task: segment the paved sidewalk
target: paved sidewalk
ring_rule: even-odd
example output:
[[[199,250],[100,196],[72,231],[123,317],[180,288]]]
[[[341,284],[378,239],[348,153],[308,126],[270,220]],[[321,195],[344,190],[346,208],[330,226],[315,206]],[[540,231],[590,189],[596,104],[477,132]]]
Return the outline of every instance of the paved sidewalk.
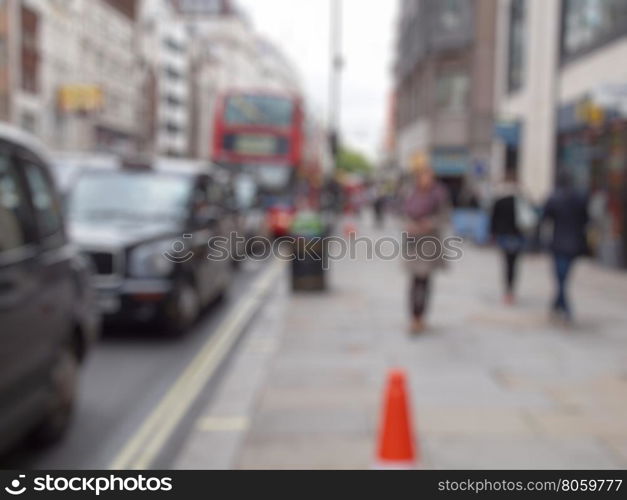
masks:
[[[549,323],[546,309],[552,290],[547,259],[527,258],[523,265],[520,303],[515,309],[502,307],[499,292],[500,261],[494,252],[467,247],[464,259],[439,276],[432,308],[432,331],[416,339],[408,336],[406,277],[399,262],[344,261],[333,266],[332,292],[326,295],[291,295],[287,288],[287,274],[236,355],[219,390],[187,441],[176,465],[180,468],[369,468],[373,462],[384,381],[389,368],[404,367],[408,373],[424,468],[627,468],[627,275],[584,263],[578,269],[575,280],[579,326],[573,330],[563,330]],[[364,221],[359,235],[380,236]]]

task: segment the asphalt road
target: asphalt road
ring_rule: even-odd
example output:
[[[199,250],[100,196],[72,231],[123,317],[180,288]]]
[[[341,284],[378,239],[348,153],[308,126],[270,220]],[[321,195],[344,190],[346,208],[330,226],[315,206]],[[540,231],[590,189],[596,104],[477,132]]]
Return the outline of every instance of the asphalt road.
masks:
[[[228,299],[210,309],[195,328],[181,339],[170,339],[146,329],[131,331],[108,331],[94,349],[82,373],[79,403],[71,430],[62,442],[47,450],[20,449],[0,461],[0,468],[38,469],[43,470],[74,469],[107,469],[116,456],[132,438],[156,406],[201,349],[243,298],[248,288],[266,268],[267,264],[248,264],[237,274]],[[186,433],[193,420],[193,415],[186,415],[176,429],[171,440],[161,453],[156,468],[167,468],[177,450],[177,443]],[[211,382],[198,400],[205,400],[210,396]]]

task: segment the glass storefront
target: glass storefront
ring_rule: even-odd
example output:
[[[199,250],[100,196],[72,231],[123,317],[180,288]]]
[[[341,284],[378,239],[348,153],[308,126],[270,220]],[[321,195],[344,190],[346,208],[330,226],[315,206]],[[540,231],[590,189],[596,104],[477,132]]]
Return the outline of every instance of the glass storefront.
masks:
[[[627,121],[616,119],[599,127],[587,126],[561,133],[559,139],[559,165],[570,173],[577,187],[590,194],[590,208],[592,220],[590,235],[590,246],[593,253],[600,261],[609,266],[627,268]]]
[[[627,3],[623,0],[565,0],[563,10],[562,57],[567,60],[578,56],[603,45],[627,32]]]

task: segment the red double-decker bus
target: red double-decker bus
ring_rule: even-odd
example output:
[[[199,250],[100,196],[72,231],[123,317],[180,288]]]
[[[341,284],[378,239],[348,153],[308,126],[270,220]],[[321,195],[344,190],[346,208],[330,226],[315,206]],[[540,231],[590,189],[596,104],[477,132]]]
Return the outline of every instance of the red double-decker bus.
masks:
[[[221,164],[233,165],[252,164],[282,166],[298,168],[302,160],[304,133],[304,112],[301,98],[293,95],[258,91],[232,91],[223,95],[218,103],[215,122],[214,139],[214,161]]]
[[[232,169],[238,173],[247,175],[254,178],[268,214],[271,231],[278,236],[285,234],[288,230],[298,197],[300,175],[305,167],[306,137],[305,125],[306,121],[302,98],[286,93],[259,91],[232,91],[224,94],[218,102],[214,126],[213,149],[213,159],[215,163]]]

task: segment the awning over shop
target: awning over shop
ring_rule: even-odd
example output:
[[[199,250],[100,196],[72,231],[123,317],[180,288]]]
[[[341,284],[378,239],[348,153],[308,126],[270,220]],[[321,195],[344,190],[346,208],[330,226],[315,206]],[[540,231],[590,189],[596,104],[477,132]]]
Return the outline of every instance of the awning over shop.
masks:
[[[498,121],[495,125],[495,136],[508,146],[517,147],[521,142],[522,124],[518,121],[508,121],[504,120],[502,121]]]
[[[438,177],[456,177],[466,175],[472,165],[468,151],[462,148],[460,149],[437,149],[432,152],[432,166]]]

